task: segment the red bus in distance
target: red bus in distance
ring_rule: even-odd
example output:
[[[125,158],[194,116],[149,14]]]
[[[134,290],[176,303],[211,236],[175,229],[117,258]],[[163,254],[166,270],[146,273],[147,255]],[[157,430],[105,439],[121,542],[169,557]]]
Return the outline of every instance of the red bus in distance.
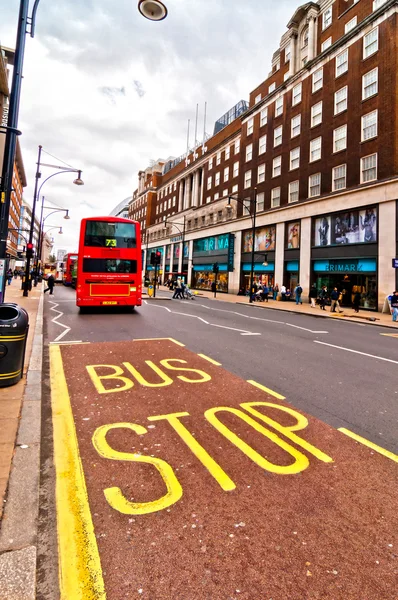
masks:
[[[75,287],[76,283],[76,278],[77,272],[76,274],[78,255],[77,253],[68,253],[64,255],[63,264],[64,262],[63,281],[64,286],[70,286]]]
[[[118,217],[107,216],[81,219],[78,259],[76,295],[76,303],[81,311],[86,307],[109,306],[142,306],[142,267],[140,226],[138,222]]]

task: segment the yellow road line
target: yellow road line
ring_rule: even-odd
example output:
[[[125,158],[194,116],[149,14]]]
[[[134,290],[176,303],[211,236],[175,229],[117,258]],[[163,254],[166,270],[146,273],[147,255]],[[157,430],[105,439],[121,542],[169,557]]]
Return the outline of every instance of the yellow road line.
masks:
[[[136,338],[138,339],[133,339],[134,342],[145,341],[161,341],[163,340],[170,341],[180,346],[185,347],[185,344],[182,343],[178,341],[173,338]]]
[[[283,400],[287,399],[285,397],[270,389],[260,384],[253,380],[247,380],[247,382],[254,386],[271,395],[277,398],[278,399]]]
[[[380,335],[385,336],[396,338],[398,338],[398,333],[396,334],[390,334],[384,333],[380,333]]]
[[[374,450],[384,456],[392,460],[393,461],[398,463],[398,456],[387,450],[360,436],[345,428],[338,428],[338,430],[353,439]]]
[[[100,561],[88,499],[83,469],[79,453],[78,444],[69,395],[59,346],[50,346],[51,386],[51,396],[53,416],[54,440],[54,453],[56,472],[56,496],[59,562],[60,600],[105,600],[106,596]]]
[[[198,353],[198,356],[217,366],[221,366],[221,363],[220,363],[209,357],[203,354]]]

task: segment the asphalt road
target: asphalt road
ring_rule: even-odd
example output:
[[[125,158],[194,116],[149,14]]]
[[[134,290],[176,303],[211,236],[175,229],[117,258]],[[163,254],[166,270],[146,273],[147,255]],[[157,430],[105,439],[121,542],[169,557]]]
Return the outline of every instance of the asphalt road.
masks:
[[[344,427],[398,455],[398,339],[384,335],[390,330],[376,326],[322,319],[304,315],[286,313],[203,298],[192,300],[149,300],[131,314],[108,309],[80,315],[75,303],[75,290],[57,285],[54,296],[45,297],[46,341],[78,341],[92,342],[173,337],[195,353],[203,353],[220,362],[225,369],[245,379],[253,379],[284,396],[290,404],[335,427]]]

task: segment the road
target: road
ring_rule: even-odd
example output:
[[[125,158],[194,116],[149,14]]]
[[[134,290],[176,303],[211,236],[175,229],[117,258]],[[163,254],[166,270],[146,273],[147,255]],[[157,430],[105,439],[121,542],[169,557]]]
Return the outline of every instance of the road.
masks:
[[[80,315],[74,302],[76,293],[71,289],[57,286],[54,297],[46,298],[47,341],[51,342],[63,336],[60,341],[75,341],[92,342],[171,337],[183,343],[195,353],[203,353],[220,362],[225,369],[245,380],[254,379],[289,399],[292,405],[337,428],[347,428],[398,455],[398,376],[398,338],[386,336],[388,329],[375,326],[280,312],[208,299],[184,300],[147,301],[132,314],[109,311]]]

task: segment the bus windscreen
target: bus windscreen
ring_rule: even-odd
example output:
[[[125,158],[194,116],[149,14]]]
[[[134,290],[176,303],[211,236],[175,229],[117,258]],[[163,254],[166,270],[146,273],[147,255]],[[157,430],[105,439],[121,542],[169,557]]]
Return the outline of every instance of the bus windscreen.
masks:
[[[99,221],[87,220],[84,241],[84,246],[89,247],[116,248],[137,248],[136,229],[135,223],[113,222]],[[124,272],[132,272],[130,271],[121,271]]]
[[[83,258],[83,273],[114,273],[123,274],[121,273],[133,274],[137,273],[137,260],[115,259],[89,258]]]

